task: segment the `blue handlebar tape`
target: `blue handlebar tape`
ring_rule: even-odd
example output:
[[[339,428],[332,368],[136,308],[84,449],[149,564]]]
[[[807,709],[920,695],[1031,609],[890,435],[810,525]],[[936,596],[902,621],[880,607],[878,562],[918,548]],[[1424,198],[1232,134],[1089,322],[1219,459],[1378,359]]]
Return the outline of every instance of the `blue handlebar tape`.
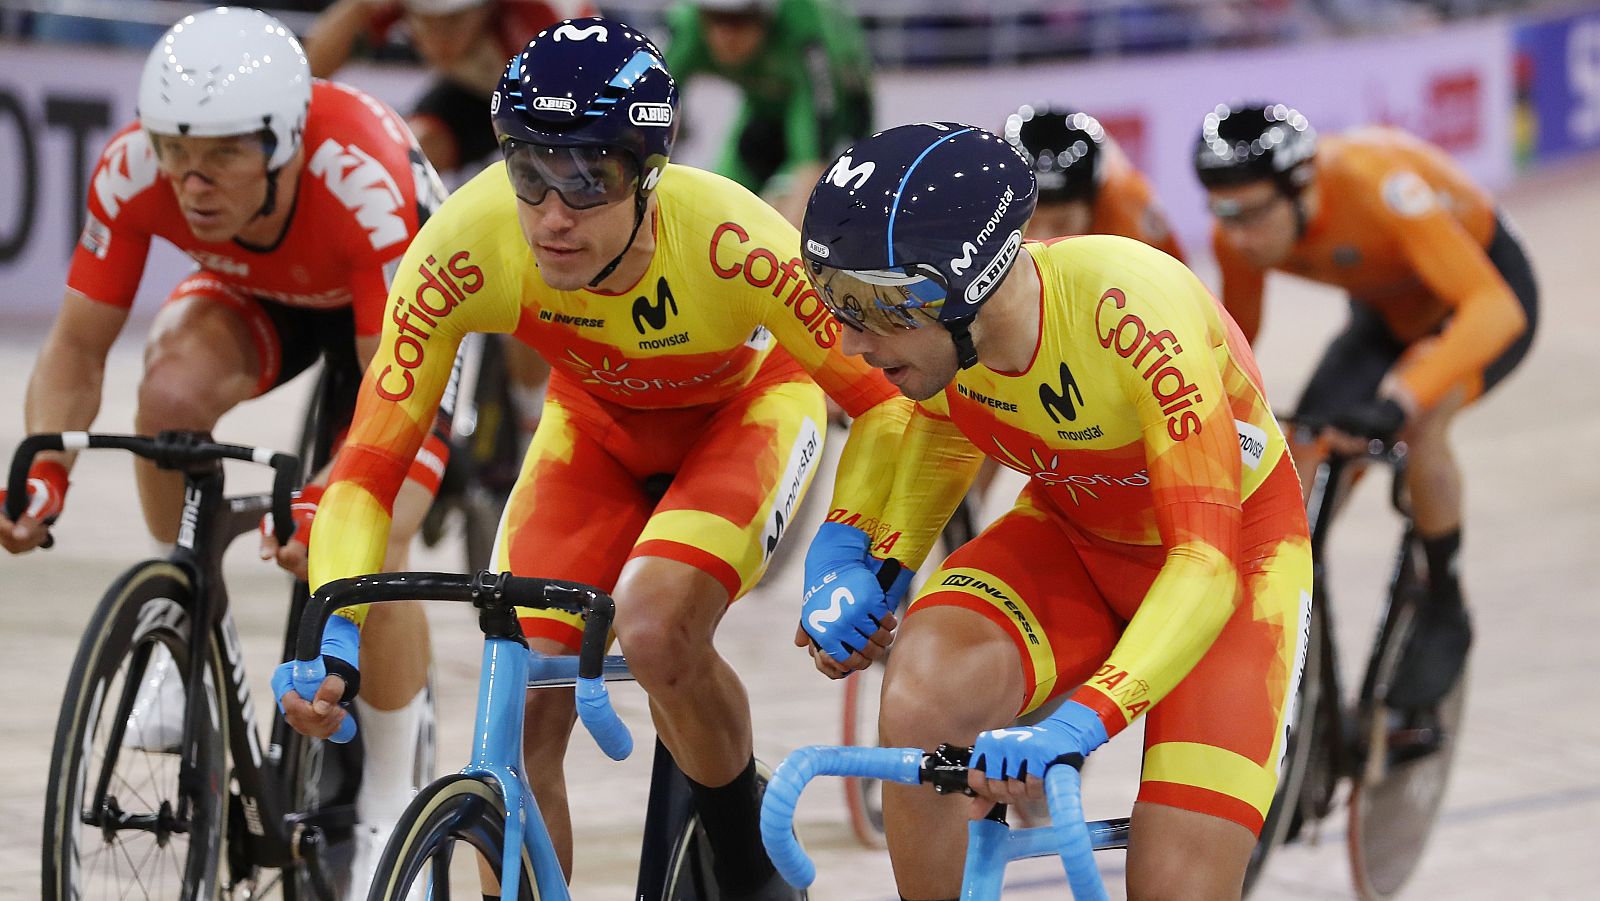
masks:
[[[613,760],[620,761],[626,759],[633,751],[633,742],[631,734],[612,706],[602,677],[587,678],[579,676],[576,683],[576,706],[580,718],[602,751]]]
[[[801,847],[793,831],[793,821],[797,803],[807,783],[819,775],[867,777],[916,785],[920,780],[920,765],[925,752],[914,748],[883,748],[810,746],[791,753],[777,769],[767,787],[761,810],[761,830],[763,841],[777,870],[790,885],[799,888],[809,887],[816,877],[815,866]]]
[[[1094,859],[1092,842],[1082,809],[1080,772],[1070,764],[1055,764],[1047,770],[1045,780],[1049,813],[1060,842],[1059,851],[1075,901],[1108,901],[1108,895]]]

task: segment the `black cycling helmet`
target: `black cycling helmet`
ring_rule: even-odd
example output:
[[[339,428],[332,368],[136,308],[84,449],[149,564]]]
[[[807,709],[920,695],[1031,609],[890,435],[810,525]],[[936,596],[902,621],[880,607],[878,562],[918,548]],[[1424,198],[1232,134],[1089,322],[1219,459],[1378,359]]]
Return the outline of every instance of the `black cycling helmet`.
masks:
[[[1044,203],[1082,200],[1093,201],[1106,174],[1101,164],[1102,146],[1107,140],[1103,128],[1095,118],[1082,112],[1024,105],[1007,118],[1003,137],[1031,164],[1038,183],[1039,202]]]
[[[1249,183],[1271,179],[1285,195],[1296,198],[1311,180],[1317,142],[1316,133],[1304,115],[1281,103],[1234,103],[1217,105],[1204,119],[1194,150],[1194,167],[1200,182],[1208,189]]]

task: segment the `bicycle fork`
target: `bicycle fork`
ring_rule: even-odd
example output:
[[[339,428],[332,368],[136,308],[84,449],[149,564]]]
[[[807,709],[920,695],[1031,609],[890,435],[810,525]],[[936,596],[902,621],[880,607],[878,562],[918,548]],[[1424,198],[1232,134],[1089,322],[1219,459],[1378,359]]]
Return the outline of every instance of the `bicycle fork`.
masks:
[[[527,818],[542,816],[521,765],[524,704],[530,669],[530,650],[522,643],[512,639],[491,637],[485,640],[476,717],[476,734],[483,737],[474,749],[472,762],[463,772],[468,775],[486,777],[495,781],[506,806],[507,818],[499,872],[502,895],[508,890],[516,897],[522,874],[523,854],[527,855],[534,871],[528,875],[537,888],[538,896],[553,901],[570,897],[558,860],[549,842],[528,842]],[[509,766],[502,761],[517,761]]]

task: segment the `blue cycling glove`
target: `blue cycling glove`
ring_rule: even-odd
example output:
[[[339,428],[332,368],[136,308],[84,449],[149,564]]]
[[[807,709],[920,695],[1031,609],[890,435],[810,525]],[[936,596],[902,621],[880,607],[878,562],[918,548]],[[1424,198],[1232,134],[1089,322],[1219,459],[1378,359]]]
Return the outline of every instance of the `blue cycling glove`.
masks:
[[[869,555],[870,537],[861,529],[838,523],[823,523],[810,545],[805,560],[805,592],[801,618],[802,626],[820,650],[837,661],[843,661],[865,645],[884,617],[895,610],[909,587],[912,575],[909,569],[901,569],[886,592],[879,581],[880,572],[885,564]]]
[[[1047,767],[1066,758],[1077,757],[1076,765],[1107,740],[1107,732],[1099,715],[1093,709],[1074,701],[1067,701],[1057,711],[1037,725],[1002,728],[981,733],[974,745],[970,766],[983,771],[990,780],[1013,779],[1019,780],[1028,776],[1043,777]]]
[[[291,689],[309,703],[330,673],[341,676],[346,683],[342,705],[354,699],[359,689],[359,651],[360,629],[353,621],[338,615],[331,617],[325,627],[321,646],[322,658],[307,662],[292,660],[279,664],[272,673],[271,688],[281,714],[283,710],[283,698]],[[356,731],[355,719],[347,714],[329,740],[339,743],[349,742],[354,736]]]

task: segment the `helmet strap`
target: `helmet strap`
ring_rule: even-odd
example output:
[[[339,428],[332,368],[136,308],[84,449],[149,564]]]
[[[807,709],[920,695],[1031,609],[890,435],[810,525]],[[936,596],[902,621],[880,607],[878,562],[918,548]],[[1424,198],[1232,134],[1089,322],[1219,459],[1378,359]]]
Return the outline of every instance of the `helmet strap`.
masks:
[[[635,220],[627,242],[624,247],[589,283],[589,288],[596,288],[617,269],[630,249],[644,220],[647,198],[643,191],[637,191],[635,195]]]
[[[271,215],[276,209],[278,180],[282,167],[275,169],[269,169],[267,173],[267,192],[262,206],[257,212],[255,218],[263,218]]]
[[[262,207],[256,214],[256,218],[270,216],[276,209],[278,178],[283,167],[271,168],[270,161],[277,145],[276,137],[269,129],[261,133],[262,138],[263,150],[269,162],[267,173],[267,191]]]
[[[968,369],[977,364],[978,356],[970,330],[972,317],[953,320],[941,320],[941,325],[949,332],[955,345],[960,369]]]

